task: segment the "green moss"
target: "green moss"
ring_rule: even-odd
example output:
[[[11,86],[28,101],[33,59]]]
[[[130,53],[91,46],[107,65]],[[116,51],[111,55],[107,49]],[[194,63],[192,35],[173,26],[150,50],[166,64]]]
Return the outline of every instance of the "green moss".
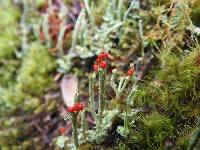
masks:
[[[171,2],[171,0],[155,0],[153,3],[158,6],[159,5],[163,5]]]
[[[17,68],[19,68],[19,64],[20,65],[18,61],[12,60],[7,60],[9,61],[5,61],[1,63],[0,64],[0,86],[7,87],[10,85],[14,84],[14,82],[17,72]]]
[[[162,143],[165,138],[170,137],[173,139],[172,135],[175,136],[174,133],[179,132],[180,128],[176,125],[181,123],[180,120],[184,118],[195,118],[199,116],[200,112],[199,108],[200,106],[199,98],[200,94],[200,77],[199,79],[200,71],[200,58],[199,60],[200,53],[200,49],[198,45],[188,53],[184,53],[180,52],[172,53],[166,50],[159,53],[158,57],[160,60],[161,66],[152,72],[155,73],[156,79],[147,81],[146,83],[141,84],[134,98],[136,102],[136,106],[144,106],[151,109],[158,109],[162,111],[165,115],[169,115],[169,117],[164,116],[156,114],[153,114],[144,118],[144,131],[146,138],[145,144],[146,142],[151,149],[160,147]],[[177,142],[178,146],[183,148],[187,147],[188,143],[188,138],[178,134],[177,138]],[[185,123],[184,121],[182,126],[186,126],[186,121]],[[191,124],[187,126],[192,127],[192,120]],[[163,126],[164,123],[167,126]],[[173,130],[173,126],[176,126]],[[163,120],[165,122],[162,124]]]
[[[45,47],[37,43],[34,43],[31,47],[29,53],[23,59],[21,67],[17,75],[17,81],[14,82],[12,72],[6,74],[1,78],[6,79],[5,84],[9,81],[13,83],[13,84],[7,87],[2,87],[0,88],[1,100],[0,105],[2,105],[5,107],[0,107],[1,112],[2,112],[6,113],[9,109],[9,111],[17,110],[20,106],[24,106],[23,110],[28,111],[30,111],[34,109],[39,106],[40,102],[41,101],[37,98],[34,97],[40,97],[43,93],[47,87],[48,88],[52,83],[53,79],[51,75],[51,72],[55,70],[56,66],[56,63],[53,57],[50,55]],[[10,68],[12,69],[8,68],[8,73],[11,69],[11,71],[16,71],[15,69],[17,68]],[[2,66],[5,67],[6,69],[6,66]]]
[[[14,52],[17,48],[17,45],[19,45],[19,40],[17,36],[17,33],[18,25],[17,25],[19,17],[19,10],[15,8],[15,7],[11,5],[6,5],[8,6],[0,6],[0,18],[4,18],[1,20],[0,27],[0,59],[4,59],[13,57],[14,56]]]
[[[200,95],[199,91],[200,87],[198,84],[200,81],[199,76],[200,72],[199,65],[199,57],[200,51],[199,47],[197,47],[191,51],[188,55],[180,55],[180,56],[173,54],[161,54],[160,56],[163,66],[162,70],[159,71],[157,75],[159,80],[163,81],[164,84],[162,89],[161,90],[160,100],[163,104],[172,105],[177,107],[177,109],[181,108],[180,112],[184,114],[184,112],[189,113],[186,115],[193,115],[191,112],[191,108],[195,108],[199,106],[199,104],[198,100]]]
[[[143,84],[136,93],[135,97],[137,104],[147,105],[152,107],[156,105],[153,104],[159,105],[162,108],[171,113],[173,113],[180,117],[180,116],[184,115],[185,117],[192,116],[198,116],[200,113],[200,109],[199,111],[200,104],[198,100],[200,95],[200,87],[198,83],[200,82],[199,76],[200,72],[199,66],[200,62],[199,59],[200,51],[199,47],[195,47],[197,48],[192,49],[189,54],[183,54],[181,53],[177,54],[169,53],[166,51],[161,52],[158,56],[162,65],[160,68],[153,72],[156,74],[156,79],[146,82],[144,86]]]
[[[178,146],[182,149],[187,149],[189,144],[189,138],[186,136],[182,136],[184,137],[179,137],[177,141]]]
[[[10,128],[10,129],[1,130],[0,133],[0,145],[6,145],[10,144],[17,141],[14,139],[20,135],[20,133],[19,129],[14,128]],[[14,141],[9,140],[10,138],[11,136],[13,140]]]
[[[16,116],[19,113],[30,114],[34,115],[35,114],[40,114],[45,111],[52,110],[55,108],[56,104],[50,102],[48,107],[42,100],[42,96],[44,95],[45,89],[51,87],[53,79],[51,74],[56,68],[56,63],[53,57],[49,53],[45,47],[38,43],[32,43],[30,49],[27,54],[22,61],[21,68],[17,71],[16,71],[19,65],[15,66],[15,64],[11,64],[7,66],[5,64],[1,67],[8,72],[1,78],[7,80],[2,82],[10,81],[13,83],[4,86],[0,85],[0,116],[5,116],[0,120],[2,124],[2,129],[0,133],[0,145],[5,146],[12,145],[12,149],[23,149],[19,143],[23,142],[24,143],[23,147],[27,147],[28,143],[23,138],[24,134],[28,134],[24,131],[27,129],[27,122],[19,122],[24,125],[17,124],[14,115],[12,119],[9,116],[10,113],[14,113]],[[23,133],[20,132],[24,129]],[[15,77],[18,80],[14,80]]]
[[[1,20],[1,24],[0,25],[1,29],[0,30],[2,30],[7,28],[9,27],[7,26],[12,27],[12,25],[16,25],[16,24],[18,20],[20,15],[19,10],[15,7],[14,6],[14,5],[9,4],[6,6],[0,6],[1,10],[0,8],[0,16],[5,19]]]
[[[147,116],[143,119],[144,127],[144,128],[146,139],[145,139],[148,144],[149,148],[156,148],[160,147],[165,139],[171,137],[173,134],[173,128],[172,124],[171,119],[166,116],[158,114],[159,113],[153,113]]]
[[[40,7],[44,5],[45,4],[45,0],[36,0],[35,2],[37,7]]]
[[[18,88],[22,90],[24,92],[28,93],[32,95],[40,95],[45,89],[52,81],[52,77],[50,73],[55,70],[56,64],[54,59],[50,55],[45,47],[36,43],[32,45],[30,51],[26,57],[23,60],[22,66],[19,72],[19,75],[18,75],[16,88]]]
[[[200,1],[198,0],[193,4],[193,5],[191,9],[190,15],[191,19],[192,20],[194,25],[200,27],[200,18],[199,20],[200,16]]]

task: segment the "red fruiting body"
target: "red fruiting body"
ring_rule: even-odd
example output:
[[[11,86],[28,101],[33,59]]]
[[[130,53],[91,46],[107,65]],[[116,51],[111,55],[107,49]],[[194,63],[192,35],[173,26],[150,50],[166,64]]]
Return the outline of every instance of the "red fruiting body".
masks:
[[[78,102],[79,103],[75,103],[74,106],[68,107],[67,110],[68,112],[75,113],[83,110],[84,107],[83,104],[82,104]]]
[[[100,59],[104,59],[108,58],[108,53],[100,53],[98,57]]]
[[[130,76],[134,74],[134,70],[132,69],[130,69],[127,71],[127,75]]]
[[[103,69],[107,68],[108,65],[107,64],[105,61],[102,61],[100,64],[100,65]]]
[[[99,58],[96,59],[96,64],[99,65],[100,64],[102,60]]]
[[[80,2],[80,6],[82,9],[85,8],[85,4],[82,2]]]
[[[93,67],[94,71],[96,71],[97,72],[99,68],[100,67],[96,64],[94,64]]]
[[[84,106],[82,106],[84,105],[80,103],[76,103],[74,106],[74,108],[77,112],[82,111]]]
[[[69,112],[74,112],[74,107],[72,106],[70,107],[68,107],[67,110]]]
[[[62,135],[66,130],[64,127],[60,127],[59,130],[59,131]]]

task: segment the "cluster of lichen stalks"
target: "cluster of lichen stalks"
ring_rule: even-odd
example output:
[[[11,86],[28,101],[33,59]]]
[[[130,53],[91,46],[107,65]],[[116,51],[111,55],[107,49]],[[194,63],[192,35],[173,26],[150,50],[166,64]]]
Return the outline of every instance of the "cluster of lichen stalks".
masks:
[[[78,139],[78,127],[77,116],[80,111],[83,111],[82,116],[82,123],[81,121],[82,127],[82,133],[83,141],[86,142],[87,137],[87,122],[85,118],[85,112],[86,110],[90,112],[91,112],[93,118],[96,125],[95,129],[96,129],[97,133],[101,131],[101,126],[103,117],[104,109],[105,111],[106,97],[105,87],[106,75],[106,70],[108,66],[107,62],[106,61],[109,57],[108,53],[103,52],[99,54],[93,66],[94,72],[90,74],[89,81],[89,102],[87,107],[85,106],[81,103],[77,101],[77,96],[75,96],[75,103],[72,107],[67,107],[67,110],[70,116],[69,118],[70,118],[72,124],[73,132],[73,142],[75,147],[77,148],[79,144]],[[128,70],[126,76],[122,77],[119,83],[118,87],[114,80],[116,79],[117,74],[116,70],[113,70],[113,73],[111,79],[111,85],[116,94],[116,100],[120,100],[122,93],[126,87],[130,80],[134,75],[134,69],[132,65],[131,66],[129,70]],[[99,90],[98,95],[99,93],[98,100],[99,104],[98,105],[98,111],[96,114],[95,107],[95,95],[94,91],[95,83],[97,76],[98,78]],[[130,101],[135,90],[135,86],[136,84],[135,83],[127,99],[127,100],[126,117],[129,109]],[[124,123],[125,129],[128,124],[128,121],[127,116],[124,121]],[[61,134],[65,133],[65,128],[61,127],[60,130]]]

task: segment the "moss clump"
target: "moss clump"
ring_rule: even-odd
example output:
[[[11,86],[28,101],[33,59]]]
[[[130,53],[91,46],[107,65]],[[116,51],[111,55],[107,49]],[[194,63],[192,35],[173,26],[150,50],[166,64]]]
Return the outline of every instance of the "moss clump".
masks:
[[[200,113],[200,109],[199,111],[200,104],[198,100],[200,97],[200,87],[198,83],[200,82],[199,76],[200,72],[199,66],[200,64],[199,56],[200,54],[200,47],[195,47],[197,48],[192,49],[189,54],[185,54],[179,53],[180,54],[169,53],[166,51],[161,52],[158,56],[159,56],[161,64],[162,64],[160,68],[155,72],[156,76],[155,80],[147,82],[141,89],[137,91],[135,98],[138,103],[149,106],[154,107],[156,103],[156,105],[165,110],[171,114],[175,114],[177,118],[183,116],[187,117],[192,116],[197,117]]]
[[[200,1],[198,0],[193,4],[192,8],[191,6],[191,10],[190,14],[191,20],[192,20],[194,25],[200,27]]]
[[[183,137],[179,137],[177,140],[177,145],[182,149],[187,149],[189,144],[189,137],[187,136],[181,136]]]
[[[171,137],[173,134],[173,128],[171,119],[166,116],[158,114],[159,113],[153,113],[147,116],[143,119],[144,127],[144,133],[146,138],[145,139],[146,143],[148,143],[148,147],[151,149],[159,148],[162,144],[165,139]]]
[[[30,107],[33,108],[32,109],[37,107],[39,103],[37,98],[34,98],[35,96],[40,97],[47,87],[52,83],[52,79],[51,72],[55,70],[56,66],[56,63],[52,56],[50,55],[45,47],[37,43],[34,43],[31,47],[29,52],[28,52],[27,56],[25,56],[22,62],[22,64],[17,75],[17,79],[16,83],[11,86],[7,87],[2,87],[0,88],[1,98],[2,99],[1,104],[5,106],[0,108],[7,112],[4,108],[17,109],[19,105],[20,106],[29,106],[29,107],[23,107],[27,110],[31,110]],[[34,105],[29,105],[31,104],[25,101],[27,100],[31,101]]]
[[[199,107],[200,104],[198,100],[200,97],[200,93],[199,91],[200,87],[198,83],[200,82],[199,76],[200,72],[199,65],[200,63],[199,58],[200,52],[200,48],[196,46],[196,48],[192,50],[189,54],[186,55],[180,54],[180,56],[171,53],[169,54],[165,53],[161,53],[160,56],[163,67],[162,70],[158,71],[157,75],[158,79],[159,80],[163,82],[163,86],[160,91],[158,96],[159,101],[166,106],[171,110],[173,109],[175,114],[180,114],[178,113],[179,111],[182,115],[189,116],[197,116],[200,112],[200,111],[197,111]]]
[[[30,51],[26,57],[23,60],[22,66],[19,72],[18,78],[17,79],[17,83],[16,87],[20,89],[24,92],[28,93],[32,95],[39,95],[44,91],[45,87],[48,87],[49,83],[51,83],[52,80],[50,72],[51,73],[54,69],[55,71],[56,64],[55,62],[48,52],[46,48],[41,45],[35,43],[31,46]]]
[[[14,82],[17,72],[17,67],[18,69],[20,65],[19,61],[14,60],[10,60],[6,61],[7,60],[0,62],[0,85],[4,87],[8,87],[10,85],[14,84]]]
[[[26,56],[22,59],[21,67],[15,75],[17,80],[15,81],[12,77],[8,76],[8,80],[12,78],[12,85],[4,86],[0,86],[0,115],[5,116],[0,119],[0,124],[2,123],[0,135],[0,144],[2,147],[6,147],[10,148],[10,145],[17,147],[21,147],[18,149],[23,149],[27,147],[27,143],[32,143],[31,140],[24,140],[23,137],[32,135],[29,130],[28,126],[28,122],[24,121],[19,121],[14,115],[11,119],[9,115],[13,113],[17,116],[21,113],[23,113],[27,115],[31,113],[32,115],[39,114],[46,111],[53,110],[57,104],[50,102],[46,102],[46,105],[42,99],[46,88],[49,88],[52,84],[53,80],[51,75],[52,71],[55,71],[56,66],[56,62],[52,56],[49,53],[45,47],[38,43],[32,43],[31,47]],[[21,143],[25,143],[25,145],[21,145]],[[6,65],[2,66],[6,68]],[[15,122],[21,122],[18,124]],[[20,132],[13,132],[18,131]]]
[[[41,7],[41,6],[45,5],[45,0],[36,0],[35,2],[37,7]]]
[[[14,52],[17,48],[17,45],[19,45],[19,39],[17,36],[17,31],[18,27],[17,22],[19,18],[19,10],[17,9],[12,5],[9,4],[5,6],[0,6],[0,18],[4,18],[1,20],[0,29],[0,59],[4,59],[13,57],[14,56]]]
[[[157,6],[162,5],[169,3],[168,4],[172,1],[170,0],[156,0],[152,2]]]
[[[197,118],[200,113],[200,104],[199,100],[200,92],[200,77],[199,79],[200,71],[199,67],[200,65],[200,60],[199,58],[200,54],[200,50],[199,46],[194,47],[196,48],[191,49],[189,53],[185,53],[179,52],[173,53],[166,50],[159,53],[158,57],[160,60],[161,65],[157,67],[156,71],[152,71],[155,75],[155,80],[150,80],[143,84],[136,93],[134,100],[137,102],[136,105],[143,106],[148,109],[155,109],[160,112],[164,114],[169,116],[169,118],[157,115],[151,115],[144,119],[144,127],[145,131],[147,137],[145,143],[149,142],[148,146],[154,147],[158,147],[162,143],[163,137],[166,137],[174,135],[177,139],[177,146],[182,147],[187,147],[188,143],[188,139],[183,136],[179,135],[175,135],[175,133],[178,133],[181,128],[176,125],[182,124],[181,127],[190,126],[191,129],[193,123],[191,118]],[[165,130],[170,134],[168,135],[162,134],[161,130],[162,124],[159,125],[159,121],[163,121],[161,120],[164,119],[170,130]],[[183,118],[187,119],[190,125],[187,125]],[[174,128],[174,133],[172,133],[172,125]],[[174,142],[176,139],[173,136]],[[173,123],[169,121],[172,119]]]

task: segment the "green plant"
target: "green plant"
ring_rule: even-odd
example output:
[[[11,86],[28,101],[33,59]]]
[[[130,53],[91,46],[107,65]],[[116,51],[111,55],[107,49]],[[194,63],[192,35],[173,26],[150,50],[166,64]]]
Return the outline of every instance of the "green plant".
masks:
[[[200,16],[199,17],[200,7],[200,2],[197,0],[192,6],[190,14],[191,17],[191,21],[192,20],[194,25],[199,27],[200,23],[199,19],[198,19]]]
[[[14,53],[17,49],[17,46],[19,46],[19,39],[17,35],[17,33],[18,27],[17,22],[19,18],[19,10],[14,6],[10,4],[10,1],[4,5],[1,5],[0,8],[0,17],[3,18],[5,18],[1,21],[0,28],[0,59],[14,58]]]
[[[149,115],[148,115],[144,118],[143,118],[145,139],[147,144],[149,148],[153,149],[157,147],[160,147],[162,143],[166,138],[170,138],[173,134],[173,126],[170,118],[166,117],[168,116],[161,115],[157,113],[153,113]]]
[[[197,146],[198,146],[199,141],[200,137],[200,117],[197,122],[197,128],[194,132],[191,139],[190,139],[189,143],[188,150],[192,150]]]
[[[52,79],[49,75],[56,67],[56,65],[54,61],[52,56],[50,55],[45,47],[37,43],[33,43],[31,46],[30,51],[27,55],[28,56],[24,57],[22,65],[20,71],[19,69],[19,74],[17,78],[17,88],[21,89],[24,92],[29,92],[29,94],[41,94],[44,89],[52,80]]]
[[[55,71],[56,64],[52,56],[47,52],[46,48],[41,45],[37,43],[34,43],[31,48],[29,53],[28,54],[23,60],[21,66],[22,67],[18,66],[19,70],[15,75],[15,78],[17,78],[17,81],[13,81],[12,85],[2,86],[0,88],[0,92],[1,94],[0,103],[5,106],[1,108],[6,111],[4,111],[3,112],[12,111],[16,109],[20,106],[25,106],[24,110],[29,111],[36,108],[36,106],[37,108],[39,103],[37,98],[34,98],[36,93],[39,96],[43,93],[49,84],[53,81],[51,76],[48,74],[51,73],[54,69]],[[32,104],[26,102],[27,98]],[[11,67],[10,65],[6,67]],[[48,67],[45,65],[48,64]],[[12,82],[12,77],[11,80]]]

